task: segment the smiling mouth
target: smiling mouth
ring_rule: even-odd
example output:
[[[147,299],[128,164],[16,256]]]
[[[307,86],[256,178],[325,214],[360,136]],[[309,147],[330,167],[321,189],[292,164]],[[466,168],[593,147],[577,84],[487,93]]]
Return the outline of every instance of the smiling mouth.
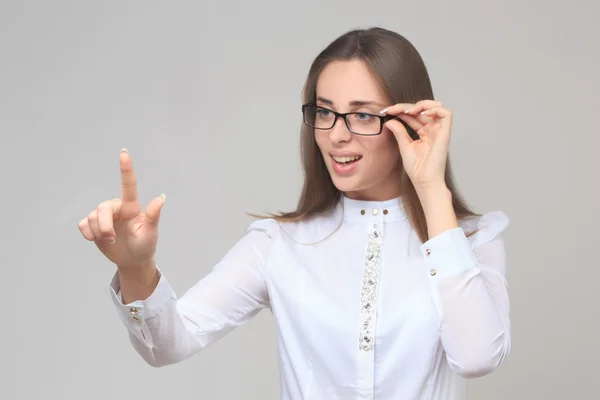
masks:
[[[355,162],[356,162],[362,158],[362,156],[332,156],[333,160],[337,163],[341,165],[349,165]]]

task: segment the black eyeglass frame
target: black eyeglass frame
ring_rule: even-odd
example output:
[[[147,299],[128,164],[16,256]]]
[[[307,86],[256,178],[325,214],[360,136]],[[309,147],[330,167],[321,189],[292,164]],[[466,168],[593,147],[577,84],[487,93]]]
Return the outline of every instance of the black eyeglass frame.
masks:
[[[405,127],[411,137],[418,136],[414,130],[407,125],[406,122],[393,115],[381,115],[364,112],[356,112],[340,113],[325,107],[317,105],[313,103],[302,104],[303,123],[311,128],[321,130],[328,130],[333,128],[339,118],[343,119],[346,126],[351,133],[360,136],[376,136],[381,134],[384,123],[390,120],[395,119],[401,122]],[[380,121],[380,127],[378,132],[367,134],[354,132],[350,127],[347,118],[348,115],[355,115],[360,114],[367,115],[378,118]],[[319,128],[307,123],[306,119],[305,110],[309,107],[326,110],[333,113],[335,117],[330,128]]]

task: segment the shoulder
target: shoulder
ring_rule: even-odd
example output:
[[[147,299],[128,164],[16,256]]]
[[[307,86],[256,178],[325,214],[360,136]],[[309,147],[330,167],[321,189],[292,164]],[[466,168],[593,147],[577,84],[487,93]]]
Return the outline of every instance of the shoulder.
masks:
[[[497,210],[484,213],[483,215],[469,217],[461,220],[460,224],[473,248],[475,248],[492,241],[496,239],[501,239],[503,234],[510,224],[510,219],[503,211]]]
[[[324,240],[337,230],[341,223],[341,214],[338,208],[334,209],[322,214],[302,219],[298,221],[279,221],[273,218],[266,218],[253,221],[246,230],[249,232],[258,231],[264,233],[273,239],[280,238],[291,241],[297,244],[313,244]]]
[[[279,224],[275,219],[271,218],[264,218],[253,221],[249,225],[246,231],[249,233],[262,233],[273,239],[279,235]]]

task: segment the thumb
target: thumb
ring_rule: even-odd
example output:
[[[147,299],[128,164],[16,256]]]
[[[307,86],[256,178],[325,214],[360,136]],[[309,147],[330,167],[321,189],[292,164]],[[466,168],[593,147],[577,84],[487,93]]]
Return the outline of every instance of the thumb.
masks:
[[[149,225],[154,227],[158,226],[161,211],[164,204],[166,198],[165,194],[161,194],[161,195],[152,200],[148,205],[146,211],[146,215],[145,222]]]
[[[400,151],[403,154],[408,147],[413,141],[404,125],[400,121],[396,120],[388,120],[385,125],[394,135],[398,143]]]

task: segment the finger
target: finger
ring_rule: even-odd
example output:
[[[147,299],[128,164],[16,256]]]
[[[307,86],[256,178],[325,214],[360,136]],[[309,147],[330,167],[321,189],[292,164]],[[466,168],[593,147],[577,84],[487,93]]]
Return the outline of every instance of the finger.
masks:
[[[118,199],[114,199],[107,201],[103,202],[97,207],[98,223],[100,232],[103,238],[105,238],[110,241],[115,241],[116,233],[114,229],[114,224],[115,216],[119,211],[122,202]]]
[[[445,136],[449,136],[450,131],[452,123],[452,112],[442,107],[437,107],[432,109],[424,111],[422,115],[430,117],[439,122],[441,128],[443,128],[438,132],[445,132],[449,135],[443,135]]]
[[[409,135],[408,131],[401,122],[395,119],[393,119],[386,122],[385,125],[394,135],[398,142],[401,153],[403,153],[406,148],[414,141]]]
[[[397,115],[406,111],[409,110],[415,106],[415,104],[409,103],[397,103],[380,111],[380,114],[389,115]]]
[[[97,240],[102,238],[99,226],[98,219],[97,210],[95,209],[87,216],[88,224],[92,232],[93,236],[93,240]]]
[[[435,108],[428,109],[420,113],[420,115],[427,116],[433,118],[440,118],[438,119],[451,117],[452,113],[448,110],[442,107],[433,107]]]
[[[157,227],[158,225],[162,208],[166,199],[166,195],[162,194],[161,195],[152,200],[147,207],[145,215],[146,215],[145,221],[149,226],[153,227]]]
[[[416,132],[423,128],[431,119],[427,117],[421,116],[414,116],[406,114],[399,114],[396,118],[403,121],[411,128]]]
[[[94,234],[89,224],[87,216],[79,222],[78,226],[80,231],[86,240],[92,241],[95,239]]]
[[[125,149],[121,150],[120,159],[121,183],[122,189],[122,202],[135,202],[138,200],[137,187],[137,181],[133,167],[131,159],[127,150]]]
[[[443,107],[442,103],[438,101],[432,100],[424,100],[417,102],[412,108],[406,111],[407,114],[416,115],[421,113],[426,110],[432,109],[434,108]]]

